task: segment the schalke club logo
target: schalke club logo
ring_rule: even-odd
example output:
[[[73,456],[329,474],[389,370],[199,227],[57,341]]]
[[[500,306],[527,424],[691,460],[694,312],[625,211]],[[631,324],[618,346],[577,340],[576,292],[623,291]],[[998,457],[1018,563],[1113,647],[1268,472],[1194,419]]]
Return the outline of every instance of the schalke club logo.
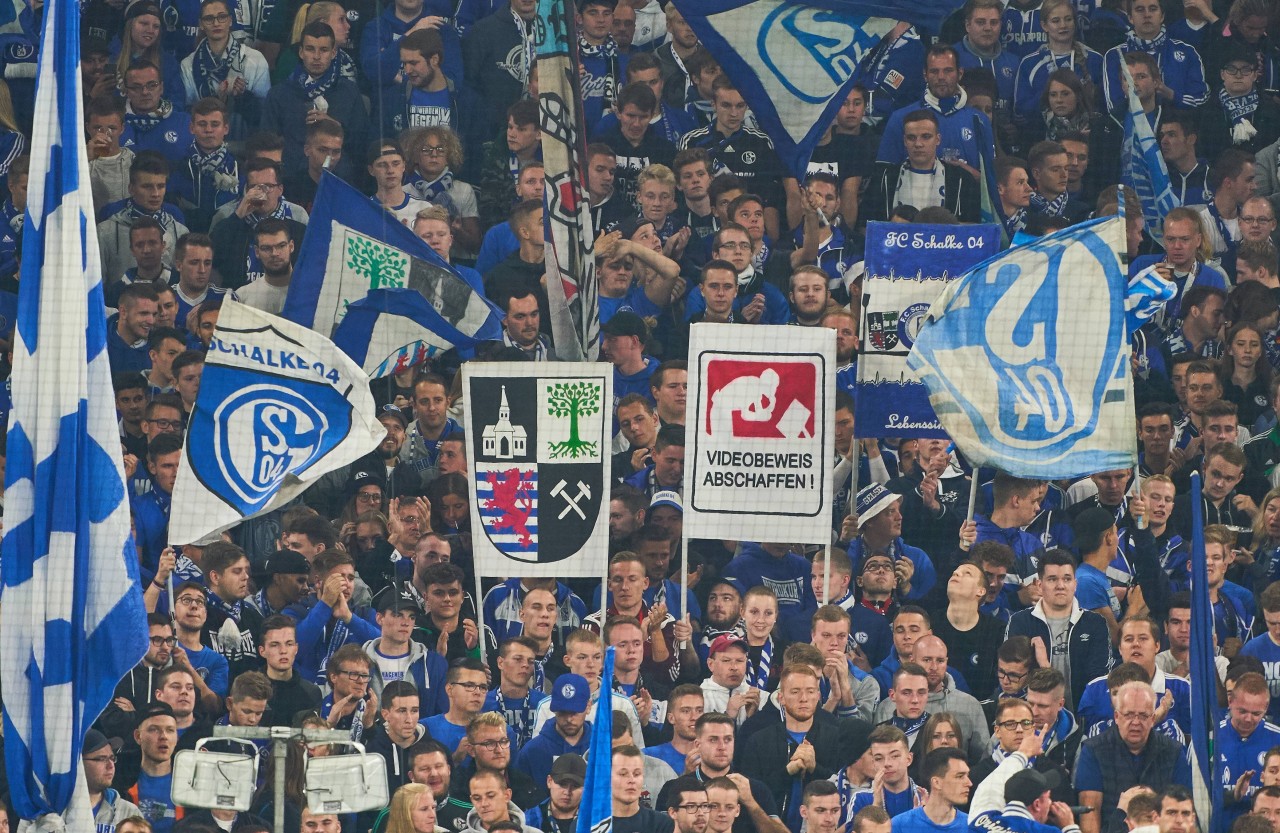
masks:
[[[489,541],[507,557],[531,563],[552,563],[577,555],[594,531],[602,508],[608,504],[604,472],[610,450],[603,377],[561,378],[479,378],[472,379],[468,393],[469,441],[474,437],[476,467],[473,499]]]
[[[263,508],[288,475],[301,475],[347,438],[351,424],[351,404],[328,384],[283,377],[272,383],[263,383],[261,374],[228,366],[208,365],[202,383],[202,398],[213,403],[208,409],[198,406],[192,417],[186,455],[193,471],[206,488],[245,515]]]

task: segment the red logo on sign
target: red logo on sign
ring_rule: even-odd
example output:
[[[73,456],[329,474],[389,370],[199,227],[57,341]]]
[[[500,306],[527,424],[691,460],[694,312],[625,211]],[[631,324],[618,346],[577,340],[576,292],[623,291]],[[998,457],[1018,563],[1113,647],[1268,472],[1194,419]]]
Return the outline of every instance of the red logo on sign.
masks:
[[[706,364],[707,408],[705,430],[709,436],[718,439],[784,439],[811,438],[815,436],[817,369],[811,362],[778,362],[713,359]]]

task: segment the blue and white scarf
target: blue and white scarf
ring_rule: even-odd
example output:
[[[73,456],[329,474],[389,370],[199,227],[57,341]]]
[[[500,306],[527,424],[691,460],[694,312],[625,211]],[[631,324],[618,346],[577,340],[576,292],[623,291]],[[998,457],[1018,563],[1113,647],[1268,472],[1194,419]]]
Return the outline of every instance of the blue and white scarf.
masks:
[[[206,603],[209,607],[221,612],[229,618],[239,624],[244,604],[243,600],[232,603],[226,602],[211,590],[208,594]]]
[[[1042,195],[1037,192],[1033,192],[1030,202],[1031,207],[1038,213],[1045,214],[1050,216],[1059,217],[1063,215],[1068,201],[1068,195],[1065,191],[1051,201],[1045,199]]]
[[[451,204],[448,193],[453,186],[454,178],[452,172],[447,168],[440,177],[430,182],[419,176],[404,186],[405,191],[418,199],[444,206],[446,199]]]
[[[207,182],[217,192],[223,192],[234,195],[238,192],[240,185],[237,162],[225,143],[210,153],[204,154],[193,140],[188,152],[187,164],[194,187],[197,205],[203,205],[203,191]],[[215,202],[217,198],[216,192],[214,196]]]
[[[142,217],[153,219],[160,223],[166,236],[176,233],[175,218],[162,208],[154,212],[145,211],[130,198],[122,210],[128,212],[130,224]]]
[[[925,710],[918,719],[913,720],[901,717],[895,713],[890,719],[890,723],[894,726],[902,730],[907,737],[909,743],[914,742],[915,737],[930,717],[929,713]]]
[[[244,68],[244,57],[239,38],[232,37],[221,56],[214,55],[206,37],[202,39],[193,54],[192,74],[198,94],[203,97],[219,96],[222,91],[222,86],[233,70],[242,75]]]
[[[937,98],[930,92],[926,91],[923,99],[926,106],[941,114],[944,118],[952,115],[967,106],[967,92],[961,87],[958,95],[941,99]]]
[[[774,648],[774,641],[771,635],[761,648],[760,661],[754,668],[748,668],[747,682],[754,687],[764,690],[770,677],[772,655]]]
[[[149,113],[138,113],[130,111],[125,113],[125,122],[127,126],[131,126],[136,134],[144,134],[155,128],[172,114],[173,106],[170,101],[162,99],[157,108]]]
[[[335,59],[324,73],[313,80],[300,63],[289,75],[288,80],[299,85],[309,100],[313,103],[326,94],[333,85],[339,78],[338,61]]]
[[[1145,40],[1139,37],[1131,30],[1127,33],[1126,42],[1126,52],[1140,51],[1153,56],[1159,56],[1167,42],[1167,32],[1163,25],[1156,37],[1149,40]]]
[[[1258,108],[1259,104],[1259,95],[1254,88],[1244,95],[1237,97],[1230,96],[1225,89],[1220,89],[1218,95],[1219,103],[1224,113],[1233,127],[1251,118]]]

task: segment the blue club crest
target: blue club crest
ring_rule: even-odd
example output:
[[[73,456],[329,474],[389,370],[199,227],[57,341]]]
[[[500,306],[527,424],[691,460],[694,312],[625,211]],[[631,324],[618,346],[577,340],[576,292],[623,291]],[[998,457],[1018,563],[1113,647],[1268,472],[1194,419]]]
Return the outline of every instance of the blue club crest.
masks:
[[[784,3],[770,13],[760,26],[757,42],[760,58],[768,69],[787,90],[802,101],[819,104],[827,102],[853,74],[861,57],[878,41],[861,26],[862,20],[831,11],[797,3]],[[804,71],[796,62],[806,63],[808,71]]]
[[[209,364],[202,380],[201,399],[193,416],[187,446],[188,462],[203,485],[242,514],[251,514],[263,508],[288,475],[299,476],[343,441],[351,431],[352,416],[351,404],[329,385],[295,378],[271,377],[238,368]]]

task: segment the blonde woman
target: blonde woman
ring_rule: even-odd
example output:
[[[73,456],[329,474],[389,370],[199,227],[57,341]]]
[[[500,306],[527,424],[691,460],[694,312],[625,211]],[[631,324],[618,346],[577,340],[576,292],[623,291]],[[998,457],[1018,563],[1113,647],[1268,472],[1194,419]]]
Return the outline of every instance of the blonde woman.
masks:
[[[404,191],[414,197],[448,209],[454,242],[464,251],[477,251],[481,241],[481,232],[476,191],[473,186],[456,178],[455,172],[461,169],[466,156],[456,133],[447,127],[435,126],[404,131],[401,135],[401,146],[405,148],[410,171],[405,178]]]
[[[1103,76],[1103,56],[1077,40],[1078,30],[1075,11],[1071,0],[1045,0],[1040,9],[1040,20],[1047,37],[1047,43],[1023,59],[1015,76],[1014,97],[1015,120],[1021,125],[1040,120],[1040,103],[1048,85],[1049,76],[1056,70],[1064,68],[1072,70],[1086,86],[1091,97],[1097,94],[1093,92]]]
[[[386,833],[436,833],[441,830],[436,821],[436,802],[429,785],[418,783],[410,783],[398,788],[392,798],[387,817]]]
[[[183,109],[188,104],[178,61],[162,42],[162,15],[159,5],[153,0],[134,0],[126,9],[124,26],[118,42],[113,44],[116,65],[115,74],[123,86],[126,72],[131,64],[137,61],[150,63],[159,69],[164,86],[164,98],[176,109]]]

